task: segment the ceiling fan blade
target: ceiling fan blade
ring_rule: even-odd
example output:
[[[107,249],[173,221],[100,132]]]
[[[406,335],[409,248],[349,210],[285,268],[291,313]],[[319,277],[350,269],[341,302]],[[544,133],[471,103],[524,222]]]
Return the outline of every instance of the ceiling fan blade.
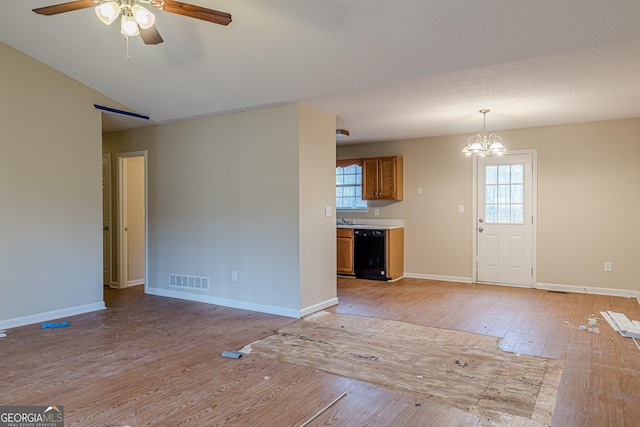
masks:
[[[144,43],[148,45],[155,45],[159,44],[163,42],[163,40],[154,24],[151,28],[145,29],[140,28],[140,35]]]
[[[95,7],[97,4],[92,0],[79,0],[75,1],[64,3],[33,9],[32,11],[38,14],[44,15],[48,16],[71,11],[92,7]]]
[[[165,0],[164,6],[158,8],[168,12],[178,14],[226,26],[232,21],[232,16],[228,13],[193,5],[171,0]]]

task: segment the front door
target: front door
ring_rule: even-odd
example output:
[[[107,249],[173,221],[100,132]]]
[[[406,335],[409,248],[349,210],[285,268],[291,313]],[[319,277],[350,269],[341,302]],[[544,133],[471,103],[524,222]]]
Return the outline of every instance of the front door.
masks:
[[[510,154],[492,157],[479,157],[477,161],[477,221],[476,228],[477,258],[477,281],[482,282],[534,287],[534,206],[535,198],[534,153],[525,154]]]

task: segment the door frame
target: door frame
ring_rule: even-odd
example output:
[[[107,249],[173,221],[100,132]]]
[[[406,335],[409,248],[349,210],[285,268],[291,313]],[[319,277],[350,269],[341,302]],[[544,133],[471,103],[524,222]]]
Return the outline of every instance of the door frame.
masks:
[[[502,156],[517,155],[529,154],[532,155],[532,164],[533,168],[532,175],[532,217],[533,215],[531,240],[532,248],[532,280],[531,286],[524,286],[528,288],[537,288],[537,225],[538,221],[537,202],[537,149],[528,149],[526,150],[517,150],[509,151]],[[477,239],[478,217],[478,168],[479,156],[474,156],[472,164],[473,172],[473,181],[472,185],[473,203],[472,252],[472,282],[477,284],[478,272],[478,243]],[[497,285],[507,286],[524,287],[521,285],[511,285],[502,283]],[[494,283],[483,282],[482,283],[492,284]]]
[[[148,154],[147,150],[139,150],[141,151],[124,152],[116,153],[117,173],[117,178],[118,230],[118,276],[119,278],[117,287],[121,289],[128,287],[128,256],[127,235],[125,231],[126,208],[127,182],[126,170],[124,166],[125,159],[135,157],[144,157],[144,199],[145,239],[144,243],[145,253],[145,276],[144,291],[147,292],[148,284],[148,178]]]
[[[109,214],[106,226],[108,227],[107,234],[108,234],[109,250],[107,255],[108,259],[108,283],[105,284],[112,287],[114,283],[113,276],[113,235],[112,194],[112,162],[111,153],[102,153],[102,160],[107,162],[108,178],[106,181],[106,188]]]

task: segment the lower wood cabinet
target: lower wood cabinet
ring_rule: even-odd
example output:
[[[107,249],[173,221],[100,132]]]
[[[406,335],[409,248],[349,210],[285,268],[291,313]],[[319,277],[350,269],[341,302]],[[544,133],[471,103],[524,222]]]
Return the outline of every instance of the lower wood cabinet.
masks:
[[[354,238],[353,229],[343,228],[337,228],[337,274],[353,275],[355,274],[354,269]]]
[[[386,230],[385,249],[385,264],[384,269],[387,273],[379,280],[395,280],[404,276],[404,228],[394,228]],[[354,255],[354,229],[348,228],[337,228],[337,274],[355,276]]]

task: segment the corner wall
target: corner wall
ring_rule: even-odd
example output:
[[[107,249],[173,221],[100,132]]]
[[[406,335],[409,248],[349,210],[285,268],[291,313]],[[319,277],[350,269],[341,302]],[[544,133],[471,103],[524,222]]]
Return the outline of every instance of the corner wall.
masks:
[[[299,182],[300,206],[299,210],[300,224],[300,305],[303,315],[337,304],[336,249],[335,184],[335,116],[303,105],[299,105],[299,158],[300,178]],[[326,216],[325,211],[328,206],[331,210],[331,216]]]
[[[0,42],[0,94],[0,193],[4,199],[0,206],[0,267],[2,278],[0,285],[0,328],[8,328],[72,315],[104,308],[103,297],[102,268],[101,121],[101,114],[93,107],[93,103],[109,104],[110,100],[81,84],[5,45]]]

